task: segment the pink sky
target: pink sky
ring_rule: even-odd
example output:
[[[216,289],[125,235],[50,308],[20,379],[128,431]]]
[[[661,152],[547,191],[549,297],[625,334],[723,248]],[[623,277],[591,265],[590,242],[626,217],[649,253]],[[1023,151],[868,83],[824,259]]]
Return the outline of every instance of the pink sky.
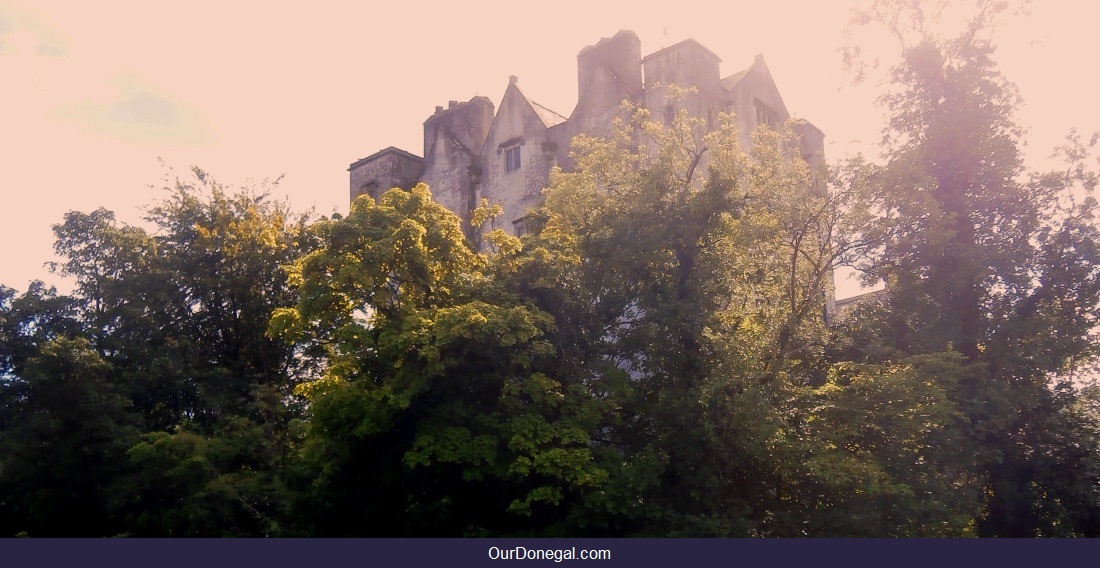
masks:
[[[827,155],[833,159],[858,150],[872,151],[882,124],[882,112],[872,105],[876,86],[851,87],[839,55],[851,1],[691,2],[483,2],[478,4],[389,2],[381,8],[365,2],[278,2],[193,0],[186,3],[104,0],[97,2],[0,0],[0,255],[0,283],[21,290],[35,277],[67,289],[67,284],[42,266],[52,259],[52,226],[69,210],[113,209],[122,220],[138,221],[141,207],[160,195],[147,186],[158,183],[163,174],[158,157],[180,172],[196,164],[229,185],[287,174],[279,190],[299,209],[314,207],[322,213],[347,210],[349,163],[392,144],[420,155],[423,122],[437,106],[483,94],[498,104],[512,74],[530,98],[568,117],[576,102],[576,53],[623,28],[638,33],[644,55],[691,36],[722,57],[722,76],[741,70],[762,52],[792,114],[812,121],[826,133]],[[1029,132],[1028,158],[1037,165],[1073,126],[1084,132],[1100,131],[1100,105],[1096,104],[1095,22],[1100,21],[1100,3],[1045,0],[1030,7],[1031,16],[1010,19],[997,31],[998,58],[1006,75],[1018,84],[1026,103],[1018,117]],[[893,45],[865,37],[864,50],[889,55]],[[839,298],[858,293],[857,284],[838,276]]]

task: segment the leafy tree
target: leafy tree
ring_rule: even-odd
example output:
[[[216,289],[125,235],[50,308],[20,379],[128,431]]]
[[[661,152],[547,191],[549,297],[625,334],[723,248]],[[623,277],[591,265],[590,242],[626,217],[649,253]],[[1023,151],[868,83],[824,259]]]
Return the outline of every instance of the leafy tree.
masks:
[[[241,536],[282,536],[295,534],[292,516],[293,498],[272,465],[281,465],[278,447],[263,427],[241,417],[227,423],[211,436],[202,436],[185,431],[177,433],[156,432],[149,434],[127,451],[129,469],[115,482],[112,506],[131,536],[176,536],[180,537]]]
[[[240,414],[249,408],[253,387],[274,385],[289,394],[292,389],[292,368],[300,362],[286,347],[263,336],[273,310],[295,303],[281,267],[312,246],[305,216],[293,220],[286,204],[267,200],[266,190],[228,194],[224,187],[196,168],[193,180],[175,180],[167,198],[148,209],[147,219],[157,229],[153,235],[141,228],[116,222],[113,213],[102,209],[90,214],[72,212],[56,227],[56,251],[68,260],[55,266],[64,275],[75,277],[82,315],[100,353],[111,358],[130,378],[136,402],[152,430],[169,429],[185,420],[212,430],[220,417]]]
[[[0,463],[13,488],[34,478],[52,491],[82,490],[94,504],[76,504],[104,517],[93,521],[91,512],[70,524],[49,492],[28,493],[10,518],[34,534],[241,535],[294,534],[290,496],[280,478],[283,471],[293,471],[293,421],[299,419],[301,400],[292,394],[296,383],[311,374],[310,357],[264,335],[274,309],[295,304],[296,296],[282,267],[313,246],[308,215],[294,218],[285,203],[267,199],[266,191],[242,191],[232,194],[197,168],[193,180],[177,180],[146,215],[156,232],[117,222],[112,212],[70,213],[55,227],[57,252],[65,259],[54,267],[77,282],[73,297],[59,297],[37,284],[20,299],[6,289],[0,299],[5,434]],[[78,486],[51,471],[57,464],[85,459],[68,446],[70,438],[111,465],[88,465]],[[203,474],[177,484],[169,479],[199,462],[208,465]],[[101,411],[97,420],[53,420],[51,416],[89,415]],[[83,397],[94,390],[85,405],[64,397]]]
[[[1072,375],[1097,354],[1093,335],[1100,306],[1100,270],[1094,198],[1096,175],[1088,166],[1090,146],[1073,135],[1062,152],[1069,166],[1064,172],[1026,175],[1020,154],[1021,132],[1013,117],[1020,100],[1015,88],[996,68],[988,34],[1005,3],[983,2],[962,33],[949,39],[934,34],[936,12],[916,2],[876,2],[861,21],[886,24],[900,40],[901,59],[890,71],[891,91],[881,99],[889,114],[883,166],[868,166],[848,181],[864,190],[869,209],[878,215],[862,229],[874,248],[862,264],[868,279],[887,282],[887,310],[870,320],[871,335],[863,335],[866,355],[891,357],[954,350],[974,364],[953,398],[970,420],[978,468],[984,480],[985,506],[979,525],[979,534],[1015,536],[1082,534],[1084,527],[1064,520],[1092,515],[1072,510],[1082,502],[1054,472],[1084,472],[1087,454],[1074,443],[1073,393],[1050,388],[1052,383]]]
[[[752,151],[741,150],[732,120],[720,116],[717,130],[707,134],[702,123],[680,110],[668,126],[654,122],[641,110],[610,139],[580,137],[573,143],[574,172],[554,174],[544,207],[534,215],[543,226],[525,237],[522,250],[499,255],[517,270],[508,280],[559,323],[553,339],[562,358],[563,378],[606,405],[596,439],[601,447],[622,456],[610,479],[632,497],[615,502],[616,525],[627,534],[723,535],[768,534],[768,519],[781,505],[775,491],[776,471],[792,456],[779,451],[777,443],[788,429],[785,402],[792,400],[794,388],[824,380],[824,302],[832,268],[843,253],[830,236],[842,222],[836,200],[815,188],[815,173],[797,152],[798,140],[790,129],[758,131]],[[672,87],[674,105],[686,92]]]
[[[974,519],[980,510],[980,484],[974,469],[973,445],[969,438],[969,421],[953,400],[972,367],[957,352],[913,356],[888,365],[846,362],[834,364],[825,383],[820,387],[799,389],[790,405],[792,434],[782,441],[788,458],[779,464],[784,474],[777,491],[783,496],[771,529],[787,536],[805,535],[897,537],[974,535]]]
[[[126,450],[136,437],[136,418],[131,411],[125,389],[109,364],[92,349],[86,339],[59,337],[48,342],[25,364],[18,379],[6,378],[0,391],[0,496],[0,529],[10,536],[22,531],[32,535],[57,536],[108,535],[119,528],[110,518],[108,485],[120,472]]]
[[[285,202],[271,200],[268,195],[275,185],[229,193],[226,188],[196,167],[193,181],[177,181],[166,198],[148,210],[147,218],[155,227],[160,261],[153,274],[172,284],[170,310],[174,311],[171,327],[176,353],[184,356],[189,368],[185,370],[197,404],[185,410],[190,422],[209,430],[218,427],[219,420],[256,412],[256,389],[274,389],[289,397],[299,377],[309,375],[308,359],[297,357],[288,347],[265,336],[268,321],[276,309],[294,304],[298,298],[289,286],[283,267],[314,247],[308,214],[294,216]],[[276,419],[271,414],[252,418],[264,422]]]
[[[29,359],[36,355],[43,346],[52,340],[66,336],[78,335],[83,329],[78,320],[74,297],[57,295],[56,289],[45,285],[40,281],[33,281],[23,295],[17,297],[15,290],[0,285],[0,378],[11,381],[21,375]]]
[[[486,258],[468,249],[458,217],[433,201],[422,184],[411,191],[392,189],[377,202],[360,196],[346,218],[318,223],[321,248],[296,262],[291,273],[302,297],[298,307],[279,310],[272,321],[271,335],[324,347],[327,366],[325,377],[299,388],[311,404],[303,452],[317,470],[313,504],[315,529],[324,535],[443,535],[521,533],[532,524],[545,527],[559,504],[576,493],[599,484],[607,475],[592,463],[584,399],[575,397],[549,373],[552,348],[544,339],[554,322],[544,313],[499,290],[485,275]]]

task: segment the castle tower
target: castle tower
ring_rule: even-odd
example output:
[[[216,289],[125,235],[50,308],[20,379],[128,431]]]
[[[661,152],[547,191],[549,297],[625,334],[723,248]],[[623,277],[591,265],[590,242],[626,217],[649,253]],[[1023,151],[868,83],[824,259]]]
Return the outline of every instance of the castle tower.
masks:
[[[622,30],[610,38],[603,38],[594,45],[585,47],[577,54],[578,66],[578,101],[584,101],[587,94],[591,91],[593,97],[601,99],[592,103],[599,102],[617,107],[624,98],[632,99],[642,92],[641,41],[633,31]],[[611,89],[603,85],[606,79],[611,79],[607,82]]]
[[[668,97],[667,88],[671,83],[684,88],[694,87],[698,92],[688,96],[681,102],[681,106],[687,109],[690,115],[711,120],[727,105],[727,93],[722,87],[719,70],[720,58],[693,39],[688,39],[647,56],[643,60],[645,88],[645,105],[655,118],[668,122],[674,110]]]
[[[449,101],[448,108],[436,107],[436,112],[424,122],[424,170],[421,179],[428,184],[436,201],[465,218],[477,204],[480,179],[479,154],[492,125],[494,116],[494,105],[487,97],[477,96],[466,102]]]
[[[391,146],[367,157],[350,164],[350,197],[352,202],[360,195],[367,194],[376,200],[386,191],[395,187],[409,189],[415,185],[423,170],[424,160],[410,153]]]
[[[643,90],[641,56],[641,42],[633,31],[621,30],[610,38],[602,38],[596,44],[585,47],[577,54],[578,70],[578,102],[567,122],[554,126],[549,133],[555,164],[568,170],[573,166],[569,154],[571,141],[578,134],[586,134],[594,136],[606,136],[611,134],[611,126],[615,118],[629,119],[620,107],[624,100],[641,105]]]

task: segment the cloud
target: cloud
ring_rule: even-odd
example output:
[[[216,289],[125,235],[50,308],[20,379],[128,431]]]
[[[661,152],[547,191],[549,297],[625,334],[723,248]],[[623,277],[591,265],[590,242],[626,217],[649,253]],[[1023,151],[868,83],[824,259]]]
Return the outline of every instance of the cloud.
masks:
[[[54,26],[45,19],[32,12],[18,9],[6,2],[0,1],[0,54],[14,54],[24,51],[18,41],[13,41],[14,32],[25,32],[32,43],[36,44],[33,51],[39,55],[55,57],[64,56],[68,50],[68,39]]]
[[[58,57],[64,56],[67,52],[67,49],[62,45],[58,45],[46,43],[43,42],[38,45],[35,52],[40,55]]]
[[[10,36],[10,32],[14,30],[14,26],[8,18],[7,18],[2,10],[3,6],[4,5],[0,4],[0,55],[12,49],[8,45],[8,36]]]
[[[0,0],[0,76],[8,80],[0,94],[0,124],[31,116],[44,117],[77,126],[89,134],[143,145],[200,146],[210,144],[215,137],[202,113],[170,92],[153,86],[143,76],[133,73],[121,73],[110,76],[104,67],[109,61],[80,49],[70,54],[68,37],[44,15]]]
[[[212,143],[216,137],[201,113],[186,103],[154,87],[136,74],[119,74],[111,80],[112,91],[107,100],[93,100],[89,99],[57,106],[49,113],[54,118],[78,124],[91,134],[118,139],[144,145],[203,146]]]

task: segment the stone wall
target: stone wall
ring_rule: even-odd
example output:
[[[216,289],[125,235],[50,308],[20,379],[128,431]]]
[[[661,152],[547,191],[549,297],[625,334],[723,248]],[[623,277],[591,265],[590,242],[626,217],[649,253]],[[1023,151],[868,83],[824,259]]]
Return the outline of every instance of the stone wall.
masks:
[[[350,197],[352,201],[361,194],[369,194],[376,200],[384,192],[394,187],[409,189],[417,183],[423,170],[424,162],[421,158],[394,147],[390,147],[358,161],[349,166],[350,178]]]
[[[444,206],[464,217],[476,205],[478,197],[477,184],[481,149],[493,123],[494,105],[487,97],[476,97],[462,104],[452,100],[446,110],[440,107],[424,122],[424,140],[425,166],[422,180],[429,185],[435,199]]]
[[[546,186],[555,157],[552,151],[553,141],[549,136],[547,127],[513,80],[507,90],[481,153],[482,179],[482,195],[492,203],[501,205],[504,211],[503,217],[497,220],[497,227],[513,233],[518,227],[515,223],[521,219],[529,208],[537,206],[542,199],[542,189]],[[520,155],[520,166],[512,171],[508,171],[507,152],[519,147]]]
[[[762,55],[757,55],[752,65],[743,72],[744,76],[728,89],[729,110],[736,115],[739,129],[742,137],[742,144],[747,148],[751,141],[751,135],[761,123],[761,113],[769,113],[776,127],[789,120],[790,116],[774,83]]]
[[[727,92],[722,88],[719,70],[720,58],[694,40],[689,39],[654,53],[643,59],[645,78],[645,104],[654,118],[667,124],[670,118],[669,112],[675,112],[676,108],[670,108],[671,101],[668,96],[668,85],[675,85],[685,88],[693,88],[696,92],[685,96],[678,104],[678,108],[685,108],[691,116],[708,119],[708,123],[729,104]]]
[[[735,113],[745,148],[751,144],[751,134],[761,123],[778,127],[790,117],[762,56],[757,56],[750,67],[722,80],[718,56],[691,38],[642,58],[640,40],[633,32],[623,30],[578,52],[578,103],[568,118],[546,109],[524,96],[513,77],[497,110],[486,97],[476,97],[466,102],[451,101],[446,108],[440,107],[424,122],[424,160],[392,147],[351,165],[351,197],[361,192],[383,191],[391,186],[410,187],[417,179],[428,183],[437,201],[468,220],[470,211],[483,197],[505,209],[497,226],[514,233],[528,208],[539,205],[552,168],[572,169],[569,149],[576,135],[608,136],[615,118],[630,119],[620,106],[624,100],[648,109],[652,118],[668,123],[668,112],[683,108],[710,128],[721,111]],[[816,166],[823,164],[824,134],[804,120],[794,126],[802,137],[802,154]],[[672,84],[696,89],[671,109],[667,86]],[[521,165],[513,171],[508,166],[507,151],[519,147]]]

